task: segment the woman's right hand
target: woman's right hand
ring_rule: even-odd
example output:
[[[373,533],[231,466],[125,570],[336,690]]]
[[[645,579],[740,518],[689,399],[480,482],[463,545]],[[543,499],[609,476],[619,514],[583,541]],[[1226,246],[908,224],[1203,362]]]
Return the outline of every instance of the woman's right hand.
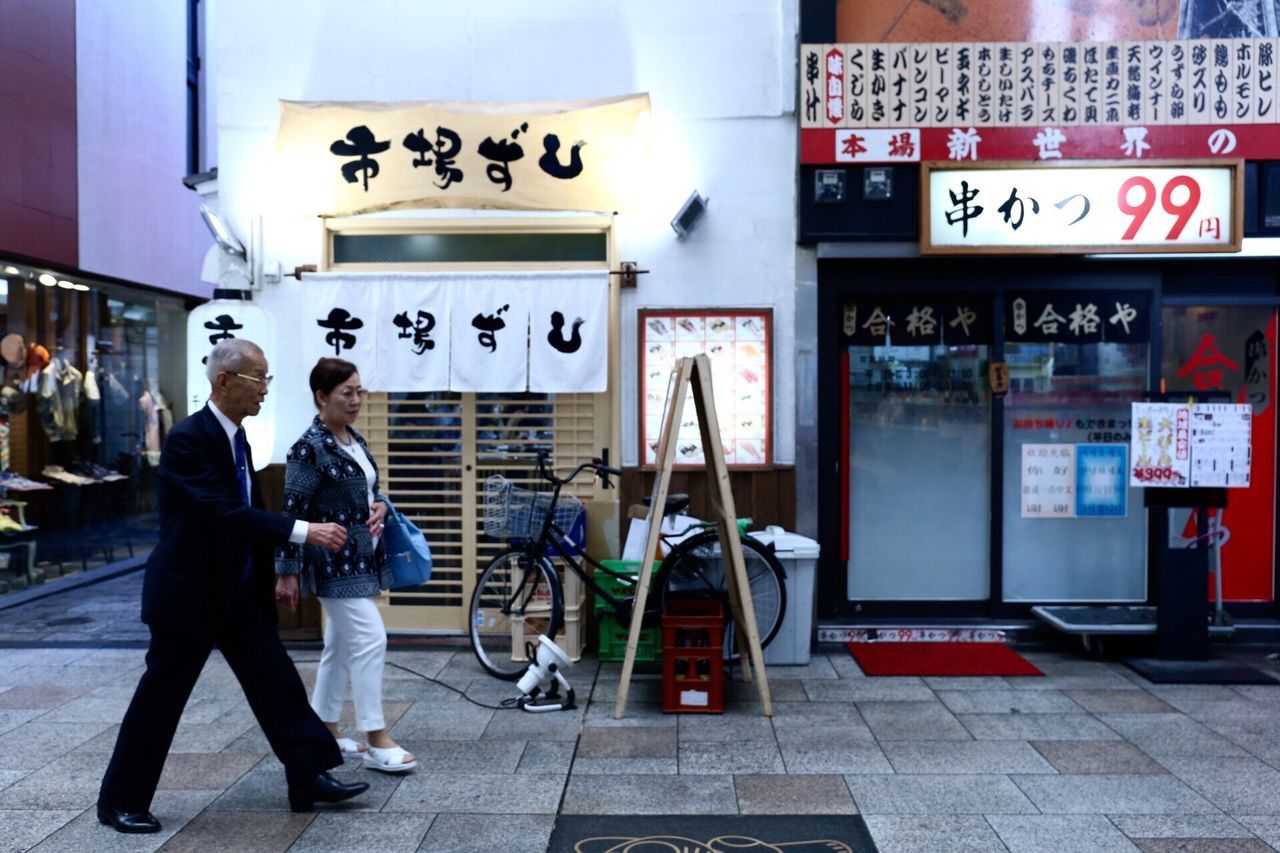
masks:
[[[297,575],[278,575],[275,590],[275,601],[292,612],[298,608],[299,600],[299,583]]]

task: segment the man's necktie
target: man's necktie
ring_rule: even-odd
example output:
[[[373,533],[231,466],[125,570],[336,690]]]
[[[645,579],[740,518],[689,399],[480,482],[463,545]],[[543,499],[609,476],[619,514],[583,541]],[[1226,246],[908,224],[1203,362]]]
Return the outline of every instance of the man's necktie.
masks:
[[[247,456],[247,439],[244,429],[240,427],[235,434],[234,447],[236,470],[242,498],[246,506],[251,505],[251,495]],[[243,570],[241,580],[242,585],[247,582],[252,568],[252,546]]]

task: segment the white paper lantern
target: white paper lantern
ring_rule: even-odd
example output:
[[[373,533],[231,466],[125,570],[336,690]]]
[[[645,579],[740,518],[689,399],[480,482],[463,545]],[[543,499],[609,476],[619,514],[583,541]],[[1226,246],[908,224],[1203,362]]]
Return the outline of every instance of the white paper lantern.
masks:
[[[207,403],[210,388],[205,361],[214,344],[221,340],[234,337],[251,341],[262,349],[270,366],[275,364],[276,339],[273,318],[265,308],[250,301],[250,292],[246,290],[219,289],[214,291],[214,299],[194,309],[188,316],[187,333],[187,380],[188,412],[194,414]],[[252,452],[256,469],[260,470],[270,464],[274,446],[276,427],[276,413],[270,393],[259,415],[245,419],[243,424]]]

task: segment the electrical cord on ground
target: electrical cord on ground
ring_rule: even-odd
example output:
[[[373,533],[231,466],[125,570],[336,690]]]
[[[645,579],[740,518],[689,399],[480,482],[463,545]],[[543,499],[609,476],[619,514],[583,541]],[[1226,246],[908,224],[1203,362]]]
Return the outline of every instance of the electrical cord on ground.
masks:
[[[427,681],[459,694],[465,700],[479,707],[491,710],[519,710],[519,697],[513,697],[501,701],[500,705],[492,705],[486,704],[472,698],[463,690],[440,680],[394,662],[387,661],[384,665],[393,667],[409,673]],[[294,664],[309,663],[319,664],[319,659],[296,659]]]

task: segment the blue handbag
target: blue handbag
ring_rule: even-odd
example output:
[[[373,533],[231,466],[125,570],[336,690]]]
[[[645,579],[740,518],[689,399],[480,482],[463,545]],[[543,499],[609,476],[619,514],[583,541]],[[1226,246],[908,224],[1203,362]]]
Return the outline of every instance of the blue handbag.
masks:
[[[433,562],[429,546],[422,532],[387,500],[388,509],[383,531],[383,542],[386,556],[393,575],[392,589],[418,586],[427,582],[431,574]]]

